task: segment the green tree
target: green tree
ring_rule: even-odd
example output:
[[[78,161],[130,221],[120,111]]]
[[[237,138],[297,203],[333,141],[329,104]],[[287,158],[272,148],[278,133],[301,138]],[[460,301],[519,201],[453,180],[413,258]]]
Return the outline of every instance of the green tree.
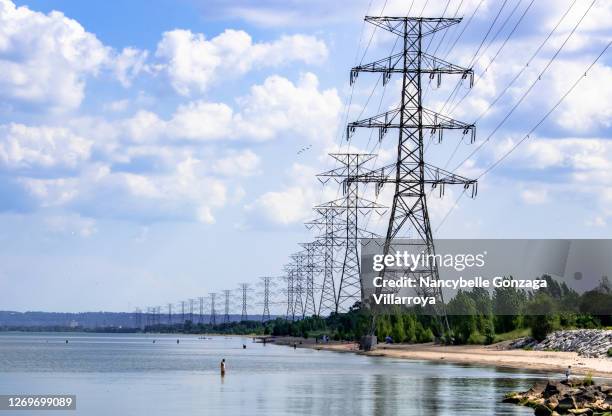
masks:
[[[392,331],[391,335],[394,341],[398,343],[404,342],[406,336],[404,328],[404,324],[403,317],[399,311],[396,311],[393,317]]]
[[[493,311],[496,316],[495,319],[495,332],[506,332],[514,330],[519,326],[520,320],[520,314],[526,301],[526,296],[525,292],[519,289],[511,287],[498,287],[494,289],[493,302]],[[508,278],[504,280],[512,280],[512,276]]]
[[[477,313],[476,305],[474,301],[466,292],[459,290],[453,299],[448,303],[447,310],[450,315],[449,317],[451,328],[455,337],[455,343],[466,343],[472,334],[477,331],[476,317]]]
[[[549,333],[553,331],[556,321],[556,306],[552,297],[546,293],[537,293],[527,304],[525,308],[526,315],[525,320],[531,331],[532,335],[536,340],[540,341],[544,340]]]

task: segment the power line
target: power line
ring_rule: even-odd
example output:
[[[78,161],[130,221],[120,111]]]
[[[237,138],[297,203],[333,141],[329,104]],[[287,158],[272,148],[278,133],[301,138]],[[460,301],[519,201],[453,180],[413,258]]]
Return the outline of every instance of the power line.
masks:
[[[494,169],[524,142],[529,139],[531,134],[542,124],[543,124],[546,120],[561,104],[572,92],[576,87],[588,74],[588,73],[599,60],[602,57],[612,44],[611,40],[586,69],[584,72],[571,86],[525,135],[511,148],[507,151],[478,176],[477,180],[479,180]],[[460,198],[462,197],[465,192],[463,192],[452,207],[448,211],[441,222],[436,229],[436,231],[440,228],[457,206]]]
[[[533,4],[534,4],[535,0],[531,0],[529,4],[517,21],[514,26],[505,39],[493,57],[489,62],[482,72],[474,82],[473,87],[475,87],[480,80],[484,77],[490,67],[495,61],[524,18],[527,13],[530,9]],[[463,96],[449,111],[452,114],[454,111],[463,101],[469,94],[473,90],[469,89]],[[520,4],[520,2],[516,5]],[[516,8],[512,11],[516,10]]]
[[[567,43],[583,20],[596,2],[596,0],[593,0],[588,8],[575,25],[564,41],[549,60],[547,64],[534,80],[526,91],[521,96],[519,99],[483,142],[474,149],[453,171],[455,171],[488,143],[492,137],[509,118],[532,90],[543,75],[556,59],[563,48]]]
[[[480,8],[484,1],[485,0],[480,0],[479,4],[477,6],[472,14],[464,26],[462,30],[451,46],[443,56],[443,59],[446,60],[446,59],[452,50],[453,50],[457,43],[463,35],[469,25]]]
[[[550,38],[556,31],[562,22],[576,3],[578,0],[574,0],[570,5],[544,40],[538,47],[525,64],[521,69],[510,82],[490,104],[478,117],[474,122],[478,122],[497,102],[509,89],[529,66]]]
[[[596,58],[588,67],[585,71],[560,98],[555,104],[529,131],[527,134],[482,173],[478,178],[479,179],[487,174],[492,170],[511,154],[517,147],[530,137],[530,136],[549,116],[553,112],[554,112],[565,99],[586,76],[591,69],[605,53],[612,43],[611,40],[605,47]]]
[[[540,44],[521,69],[513,78],[502,90],[497,96],[479,116],[475,119],[474,124],[477,124],[480,119],[490,111],[490,110],[512,86],[528,67],[558,28],[578,0],[574,0],[566,10],[546,37]],[[444,169],[446,169],[454,157],[463,141],[463,138],[458,141],[454,149],[444,166]]]
[[[467,66],[468,68],[472,68],[482,47],[487,39],[490,33],[506,5],[508,0],[504,0],[496,15],[488,29],[485,35],[481,41],[476,51]],[[442,112],[454,97],[458,91],[459,87],[462,83],[462,79],[459,79],[451,93],[440,109],[439,111]]]

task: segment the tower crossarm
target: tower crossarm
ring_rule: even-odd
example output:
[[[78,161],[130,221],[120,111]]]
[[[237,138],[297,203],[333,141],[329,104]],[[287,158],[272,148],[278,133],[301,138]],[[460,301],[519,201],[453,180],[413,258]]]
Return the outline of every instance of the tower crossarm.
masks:
[[[420,26],[420,32],[421,36],[426,36],[438,31],[444,29],[461,22],[462,18],[446,18],[408,17],[404,16],[400,17],[382,16],[366,16],[364,20],[369,23],[386,30],[399,36],[403,37],[406,32],[411,31],[412,27]]]
[[[423,183],[431,185],[432,188],[438,188],[443,196],[445,185],[463,185],[465,190],[471,189],[471,196],[475,197],[477,193],[477,180],[467,178],[424,162],[423,169]],[[396,164],[390,164],[363,174],[353,176],[346,179],[347,182],[374,183],[377,185],[377,193],[387,183],[397,183],[398,179],[396,173],[398,168]],[[400,168],[407,174],[418,172],[420,168],[420,164],[416,162],[405,161]],[[409,183],[410,181],[406,179],[406,175],[402,175],[401,183]]]
[[[421,55],[421,65],[420,69],[416,66],[417,56],[413,53],[408,53],[406,57],[408,65],[404,66],[404,52],[402,51],[366,64],[361,64],[350,69],[350,80],[352,84],[358,76],[358,74],[363,72],[370,73],[384,73],[383,81],[385,85],[392,73],[421,73],[428,74],[432,77],[437,74],[452,74],[461,75],[463,79],[470,79],[469,87],[473,87],[473,78],[474,74],[472,68],[466,68],[456,65],[430,54],[423,52]]]
[[[354,198],[354,200],[348,202],[352,205],[348,206],[360,210],[367,210],[372,209],[383,210],[387,208],[387,207],[374,201],[371,201],[361,197],[357,198]],[[316,206],[315,209],[320,210],[333,210],[339,212],[341,212],[347,209],[347,205],[346,198],[341,198],[339,199],[333,200]],[[351,176],[347,177],[350,178]]]
[[[476,129],[475,125],[462,122],[451,118],[429,109],[425,108],[421,108],[422,119],[420,123],[418,119],[407,119],[400,123],[400,117],[402,112],[402,108],[398,108],[364,119],[352,122],[347,125],[347,139],[350,138],[357,128],[379,128],[379,140],[381,140],[390,128],[419,128],[428,129],[433,134],[438,133],[441,142],[443,130],[462,130],[463,134],[470,134],[470,143],[473,143],[475,139]],[[417,114],[416,108],[407,108],[409,114]],[[326,172],[327,176],[331,176],[331,174]]]

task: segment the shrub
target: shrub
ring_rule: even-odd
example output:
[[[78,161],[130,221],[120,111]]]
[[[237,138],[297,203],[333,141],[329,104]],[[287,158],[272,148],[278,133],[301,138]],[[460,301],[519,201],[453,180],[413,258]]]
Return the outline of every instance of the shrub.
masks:
[[[478,332],[477,331],[472,333],[471,333],[467,340],[468,345],[469,344],[483,344],[485,341],[485,337]]]
[[[420,337],[418,342],[423,343],[430,342],[434,341],[434,335],[431,329],[429,328],[428,328],[421,332]]]

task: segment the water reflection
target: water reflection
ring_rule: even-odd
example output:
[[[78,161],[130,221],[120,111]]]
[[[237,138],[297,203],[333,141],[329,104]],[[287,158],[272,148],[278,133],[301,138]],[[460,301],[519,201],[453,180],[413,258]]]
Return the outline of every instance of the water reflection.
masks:
[[[152,337],[129,335],[122,336],[92,335],[72,336],[69,344],[56,342],[59,335],[0,335],[0,393],[77,393],[78,410],[69,415],[105,416],[109,414],[158,416],[171,414],[192,415],[348,415],[500,415],[532,414],[530,409],[499,403],[505,392],[526,389],[536,380],[546,378],[545,374],[416,361],[401,360],[289,348],[272,345],[250,344],[246,350],[241,346],[251,340],[236,338],[219,338],[200,340],[195,337],[181,337],[180,344],[176,344],[176,337],[157,335],[155,345],[151,341]],[[219,375],[219,359],[226,357],[228,368],[225,378]]]

